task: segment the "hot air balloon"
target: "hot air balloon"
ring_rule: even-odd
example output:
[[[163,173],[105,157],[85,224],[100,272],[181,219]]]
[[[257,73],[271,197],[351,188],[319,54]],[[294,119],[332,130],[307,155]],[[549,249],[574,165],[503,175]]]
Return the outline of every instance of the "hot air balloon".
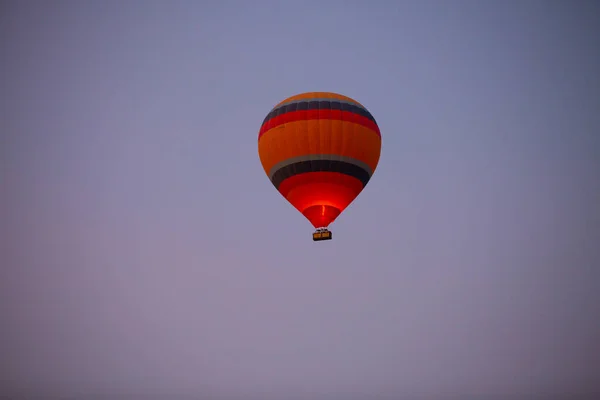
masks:
[[[352,98],[339,94],[327,92],[307,92],[290,97],[277,104],[267,115],[260,128],[258,136],[258,154],[265,172],[279,193],[310,221],[316,230],[313,234],[313,241],[330,240],[332,235],[328,228],[361,192],[370,180],[379,162],[381,149],[381,135],[375,119],[364,106]]]

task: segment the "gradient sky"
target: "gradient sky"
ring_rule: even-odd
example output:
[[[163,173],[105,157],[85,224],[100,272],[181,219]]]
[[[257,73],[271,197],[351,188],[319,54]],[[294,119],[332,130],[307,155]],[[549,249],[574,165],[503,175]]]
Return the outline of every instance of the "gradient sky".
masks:
[[[0,7],[0,178],[1,182],[0,357],[1,393],[43,398],[171,398],[277,400],[382,399],[544,399],[600,395],[600,3],[592,1],[354,1],[248,2],[243,1],[4,1]],[[257,153],[257,133],[263,118],[277,102],[296,93],[316,90],[340,92],[367,106],[381,127],[383,143],[380,165],[363,193],[331,227],[335,240],[313,243],[311,224],[278,194],[262,170]]]

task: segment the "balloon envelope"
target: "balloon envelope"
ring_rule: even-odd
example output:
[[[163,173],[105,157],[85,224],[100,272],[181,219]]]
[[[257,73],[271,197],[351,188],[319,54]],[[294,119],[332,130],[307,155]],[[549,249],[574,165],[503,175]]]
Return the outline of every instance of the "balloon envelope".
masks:
[[[362,191],[372,176],[379,162],[381,147],[381,135],[376,121],[366,108],[355,100],[339,94],[327,92],[308,92],[289,97],[275,106],[265,118],[258,134],[258,153],[265,172],[277,190],[318,229],[328,227]]]

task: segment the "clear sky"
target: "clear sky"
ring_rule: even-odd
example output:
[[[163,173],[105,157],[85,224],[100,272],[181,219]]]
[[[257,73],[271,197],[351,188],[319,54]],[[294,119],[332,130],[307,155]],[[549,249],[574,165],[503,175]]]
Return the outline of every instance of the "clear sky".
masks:
[[[4,1],[0,7],[0,178],[1,185],[0,362],[1,393],[44,397],[286,400],[375,399],[544,399],[600,395],[600,27],[600,5],[594,1],[273,1]],[[333,91],[355,98],[369,109],[381,127],[383,143],[380,165],[363,193],[332,226],[333,241],[312,242],[312,225],[277,193],[262,169],[257,152],[257,132],[264,117],[279,100],[304,91]]]

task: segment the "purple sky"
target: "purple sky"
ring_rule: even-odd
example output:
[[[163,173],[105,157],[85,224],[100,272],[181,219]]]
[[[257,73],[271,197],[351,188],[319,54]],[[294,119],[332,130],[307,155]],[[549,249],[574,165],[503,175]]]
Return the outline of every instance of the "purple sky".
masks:
[[[594,1],[283,2],[125,1],[4,1],[0,7],[0,220],[0,394],[30,394],[30,398],[138,398],[263,400],[414,399],[525,399],[600,395],[600,6]],[[363,102],[377,120],[383,136],[382,161],[365,191],[332,226],[334,241],[313,243],[311,224],[277,193],[262,170],[257,153],[257,132],[270,107],[292,94],[312,90],[335,91]]]

